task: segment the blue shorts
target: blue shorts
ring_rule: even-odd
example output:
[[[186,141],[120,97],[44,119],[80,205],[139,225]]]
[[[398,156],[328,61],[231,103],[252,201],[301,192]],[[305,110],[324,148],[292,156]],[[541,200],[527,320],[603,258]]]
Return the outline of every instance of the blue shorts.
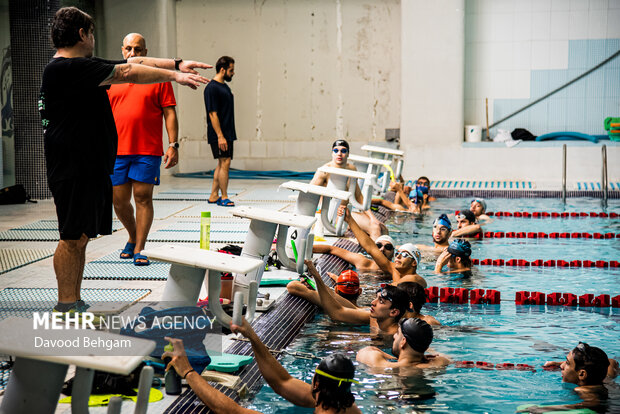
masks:
[[[127,183],[129,179],[145,183],[159,185],[160,177],[160,168],[162,157],[158,156],[144,155],[121,155],[116,157],[114,172],[111,176],[112,186],[118,186]]]

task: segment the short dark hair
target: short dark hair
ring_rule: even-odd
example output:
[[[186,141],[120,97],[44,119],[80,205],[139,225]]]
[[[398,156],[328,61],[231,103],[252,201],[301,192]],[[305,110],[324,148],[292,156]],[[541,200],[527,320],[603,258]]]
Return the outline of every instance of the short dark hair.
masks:
[[[402,318],[409,307],[409,297],[408,293],[404,290],[398,287],[390,285],[386,285],[383,289],[385,289],[390,297],[392,298],[391,303],[390,309],[396,309],[399,311],[399,315],[393,319],[397,322]]]
[[[426,293],[423,287],[419,283],[415,282],[403,282],[398,285],[398,287],[408,293],[410,303],[412,304],[414,311],[419,313],[422,307],[426,302]]]
[[[601,385],[606,376],[609,364],[609,360],[607,354],[601,349],[597,347],[593,347],[581,342],[573,350],[573,356],[576,371],[583,369],[587,372],[586,385]]]
[[[226,70],[230,67],[230,65],[235,63],[235,61],[232,57],[226,56],[222,56],[217,60],[216,65],[216,72],[219,73],[222,68]]]
[[[417,180],[416,182],[419,182],[420,180],[424,180],[428,182],[429,183],[428,187],[430,188],[430,180],[425,176],[420,176]]]
[[[340,381],[329,378],[322,375],[315,374],[313,382],[317,385],[316,389],[311,392],[314,397],[318,392],[316,407],[321,406],[325,411],[333,407],[337,412],[344,411],[355,403],[355,398],[351,391],[351,382],[347,381]],[[344,354],[336,353],[322,359],[317,368],[324,372],[339,378],[353,379],[355,370],[353,363]]]
[[[93,19],[90,15],[75,7],[63,7],[57,11],[52,21],[51,28],[51,38],[53,45],[56,49],[73,46],[80,41],[79,29],[83,29],[88,33],[90,29],[94,30],[95,24]]]

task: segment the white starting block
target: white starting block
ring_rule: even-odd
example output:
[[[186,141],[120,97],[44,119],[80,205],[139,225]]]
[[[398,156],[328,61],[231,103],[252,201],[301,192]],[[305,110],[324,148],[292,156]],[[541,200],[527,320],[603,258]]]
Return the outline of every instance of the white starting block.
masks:
[[[384,147],[369,145],[365,145],[361,147],[361,151],[367,151],[370,157],[379,158],[383,158],[393,163],[394,174],[396,178],[400,177],[402,173],[404,158],[404,151],[401,150]],[[382,184],[382,191],[385,192],[389,183],[386,176]]]
[[[385,180],[388,179],[388,173],[391,166],[392,161],[390,160],[374,158],[350,154],[348,159],[353,162],[367,165],[367,173],[372,174],[378,177],[381,171],[382,167],[385,171],[383,181],[380,185],[375,178],[373,181],[373,186],[378,190],[379,194],[383,194],[388,189],[383,187],[390,182]]]
[[[321,214],[321,223],[326,230],[338,236],[342,236],[345,231],[344,218],[340,217],[334,225],[328,216],[330,200],[332,199],[340,201],[349,200],[352,192],[337,190],[331,188],[293,181],[288,181],[279,186],[290,190],[299,191],[295,207],[295,213],[306,216],[314,217],[321,197],[322,197]],[[297,233],[303,238],[307,236],[302,231]]]
[[[0,414],[51,414],[55,412],[69,365],[76,365],[76,375],[73,383],[71,409],[73,414],[85,414],[89,413],[88,404],[95,370],[103,371],[128,376],[156,346],[154,341],[88,329],[40,330],[33,329],[33,320],[24,318],[9,318],[0,322],[0,354],[15,356],[15,363],[0,408]],[[86,355],[86,349],[82,350],[83,355],[73,356],[65,356],[62,348],[36,347],[34,338],[38,336],[51,339],[71,341],[77,339],[79,345],[83,345],[87,337],[91,342],[127,340],[131,341],[131,350],[126,352],[134,356],[123,356],[123,348],[116,351],[121,355]],[[153,376],[153,367],[146,367],[141,371],[137,400],[134,414],[143,414],[147,412],[149,397]],[[122,401],[118,396],[110,400],[107,414],[119,414]],[[52,355],[56,352],[61,355]]]
[[[355,200],[354,187],[352,188],[349,203],[354,207],[360,210],[365,211],[369,209],[371,204],[372,199],[373,181],[377,175],[362,172],[354,171],[348,169],[323,166],[316,170],[330,175],[327,185],[327,188],[343,191],[348,191],[348,180],[351,178],[365,180],[361,192],[362,192],[363,200],[362,205]],[[334,217],[338,206],[330,208],[330,218]]]
[[[249,230],[240,256],[262,260],[262,267],[253,272],[246,275],[235,275],[233,287],[233,292],[245,291],[252,280],[260,283],[277,229],[277,242],[276,249],[278,258],[285,267],[302,274],[305,268],[304,260],[312,257],[312,250],[314,239],[314,234],[308,234],[310,229],[315,222],[317,218],[294,213],[281,212],[248,206],[241,206],[233,208],[231,212],[234,216],[251,219]],[[297,238],[296,247],[298,256],[296,261],[288,257],[286,252],[287,234],[290,227],[294,227],[303,230],[307,237],[303,238]]]
[[[262,260],[176,245],[163,245],[155,248],[144,250],[143,254],[154,259],[172,263],[161,301],[175,302],[175,306],[196,306],[202,284],[206,275],[209,297],[209,308],[220,324],[227,326],[232,321],[239,326],[241,321],[244,300],[247,304],[246,320],[252,321],[255,314],[258,285],[260,281],[246,284],[248,288],[245,296],[241,293],[233,296],[234,300],[233,317],[228,316],[224,311],[219,300],[221,289],[221,272],[230,272],[236,274],[245,274],[253,272],[265,266]]]

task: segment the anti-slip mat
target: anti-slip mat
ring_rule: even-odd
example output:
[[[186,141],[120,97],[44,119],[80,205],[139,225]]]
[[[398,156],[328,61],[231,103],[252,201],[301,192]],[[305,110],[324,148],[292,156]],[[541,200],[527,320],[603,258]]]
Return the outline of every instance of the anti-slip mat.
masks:
[[[153,200],[168,201],[172,200],[179,201],[205,201],[209,199],[210,193],[210,189],[205,189],[204,191],[190,190],[174,190],[159,192],[158,194],[154,195]],[[229,197],[234,197],[245,189],[229,189],[228,192]]]
[[[59,241],[58,224],[57,220],[39,220],[39,221],[5,231],[0,233],[0,241]],[[112,223],[112,230],[113,232],[123,228],[122,222],[115,220]]]
[[[0,249],[0,274],[5,273],[10,271],[49,257],[53,255],[55,250],[53,249]]]

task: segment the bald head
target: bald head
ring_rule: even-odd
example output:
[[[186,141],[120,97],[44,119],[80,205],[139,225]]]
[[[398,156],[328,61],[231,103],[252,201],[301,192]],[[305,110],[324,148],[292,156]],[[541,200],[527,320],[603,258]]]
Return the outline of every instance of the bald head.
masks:
[[[122,50],[123,58],[126,59],[137,56],[146,56],[147,54],[146,43],[144,38],[141,34],[137,33],[130,33],[124,38],[122,46]]]

